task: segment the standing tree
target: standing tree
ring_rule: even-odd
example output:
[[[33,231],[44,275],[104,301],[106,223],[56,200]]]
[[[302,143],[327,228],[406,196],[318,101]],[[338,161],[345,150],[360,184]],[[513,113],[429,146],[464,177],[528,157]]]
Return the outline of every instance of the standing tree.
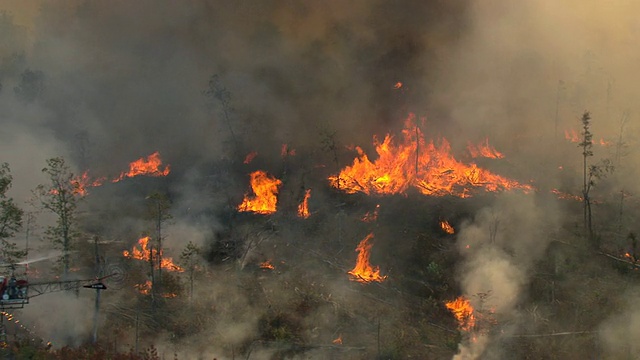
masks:
[[[9,164],[3,162],[0,166],[0,245],[2,248],[0,254],[5,262],[15,264],[18,260],[26,255],[26,250],[18,250],[15,242],[8,241],[15,236],[15,233],[21,229],[23,212],[14,202],[12,198],[7,197],[6,193],[11,188],[12,178],[10,174]]]
[[[189,301],[191,302],[193,298],[194,282],[195,273],[198,268],[200,264],[201,248],[199,247],[190,240],[183,250],[180,257],[182,264],[188,273],[190,286]]]
[[[594,234],[592,220],[592,203],[590,197],[590,191],[595,184],[595,180],[603,177],[608,173],[613,171],[613,167],[609,159],[602,160],[598,165],[589,165],[588,158],[593,156],[592,145],[593,147],[592,134],[590,131],[591,121],[591,117],[589,112],[585,111],[581,119],[582,125],[582,141],[577,145],[582,148],[583,164],[583,187],[582,191],[583,197],[583,211],[585,234],[592,245],[597,247],[596,240]]]
[[[56,223],[47,227],[45,231],[45,237],[63,251],[62,260],[64,278],[67,278],[70,267],[70,252],[73,242],[77,235],[75,219],[77,204],[78,182],[72,181],[73,175],[62,157],[47,159],[47,166],[41,170],[49,177],[50,184],[44,185],[38,185],[34,193],[43,208],[53,213],[56,217]]]
[[[152,285],[153,292],[161,293],[162,283],[162,269],[163,239],[162,231],[164,223],[172,217],[169,211],[171,204],[166,194],[155,192],[145,198],[149,201],[149,213],[155,223],[155,227],[157,248],[155,252],[157,258],[153,260],[153,247],[151,247],[150,255],[151,269],[153,274],[153,267],[157,267],[158,271],[158,275],[156,280],[153,284],[154,275],[152,274]]]

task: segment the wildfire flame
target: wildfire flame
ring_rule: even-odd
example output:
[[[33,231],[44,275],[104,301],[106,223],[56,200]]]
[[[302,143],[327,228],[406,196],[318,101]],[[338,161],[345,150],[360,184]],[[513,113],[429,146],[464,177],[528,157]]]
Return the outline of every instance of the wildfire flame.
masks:
[[[150,237],[143,237],[138,240],[139,248],[134,245],[131,252],[124,250],[123,254],[126,258],[139,259],[137,260],[149,261],[150,258],[156,259],[158,255],[157,249],[149,249],[148,244],[150,240]],[[170,271],[183,272],[184,270],[179,266],[174,263],[171,257],[166,257],[162,256],[161,267]]]
[[[403,85],[403,83],[402,82],[398,82],[394,85],[394,89],[400,89]]]
[[[373,222],[377,221],[380,205],[378,204],[377,203],[376,207],[373,212],[368,212],[360,219],[364,222]]]
[[[111,182],[118,182],[127,177],[133,177],[143,175],[158,177],[168,175],[170,171],[169,164],[162,170],[160,169],[162,162],[160,158],[159,152],[156,151],[145,159],[141,158],[129,164],[129,172],[122,172],[118,177],[111,180]],[[88,194],[87,188],[101,186],[108,179],[105,177],[91,179],[87,170],[81,175],[71,179],[71,183],[74,189],[73,191],[74,195],[84,196]]]
[[[468,300],[461,296],[456,299],[452,301],[445,303],[445,305],[454,315],[458,323],[459,328],[464,331],[469,331],[473,329],[475,325],[476,319],[473,308]]]
[[[264,262],[263,261],[260,265],[260,268],[265,269],[274,270],[275,268],[275,266],[270,262],[272,261],[268,260]]]
[[[342,336],[340,333],[339,337],[333,340],[332,343],[338,345],[342,345],[343,343]]]
[[[140,293],[144,295],[148,295],[151,294],[152,286],[153,288],[151,280],[146,280],[145,283],[141,284],[135,284],[134,286]],[[173,298],[177,297],[177,293],[164,293],[160,295],[165,298]]]
[[[489,145],[489,141],[486,137],[485,140],[477,145],[478,146],[469,143],[467,148],[472,157],[472,158],[476,158],[481,157],[495,159],[500,159],[504,158],[504,154],[499,152]]]
[[[480,188],[492,192],[513,189],[528,191],[533,189],[530,185],[522,184],[492,173],[472,163],[467,165],[456,160],[450,153],[450,143],[443,137],[436,146],[433,141],[427,142],[415,122],[415,114],[410,114],[405,123],[402,143],[396,145],[392,136],[388,134],[382,142],[374,141],[378,158],[372,162],[360,147],[356,147],[358,154],[351,166],[347,166],[337,175],[329,176],[330,185],[348,193],[362,192],[366,194],[375,194],[386,195],[403,193],[411,186],[417,188],[422,194],[437,196],[452,195],[462,197],[470,197],[469,189]]]
[[[370,254],[373,245],[368,242],[374,237],[374,233],[369,233],[359,244],[356,249],[358,255],[355,267],[347,273],[352,275],[352,280],[364,283],[368,283],[374,281],[381,282],[385,280],[388,276],[381,276],[379,266],[372,267],[369,262]]]
[[[168,164],[162,171],[160,168],[162,165],[162,160],[160,159],[160,155],[157,151],[145,158],[141,158],[129,164],[129,172],[122,172],[118,178],[111,181],[113,182],[117,182],[127,177],[133,177],[141,175],[154,176],[158,177],[161,176],[166,176],[170,173],[170,168]]]
[[[440,225],[443,231],[448,234],[454,234],[455,232],[454,228],[445,220],[444,220],[440,222]]]
[[[566,130],[564,131],[565,139],[573,143],[579,143],[584,139],[582,139],[580,134],[573,129],[569,129],[571,130]],[[593,141],[593,145],[594,144],[606,147],[612,145],[611,142],[607,141],[602,138],[601,138],[597,141]]]
[[[252,196],[248,193],[245,194],[243,201],[237,208],[240,212],[253,212],[261,214],[271,214],[276,211],[278,188],[282,183],[282,181],[271,176],[263,171],[259,170],[250,174],[251,179],[250,182],[254,196]]]
[[[309,217],[310,213],[308,207],[308,201],[311,195],[311,189],[306,189],[304,198],[302,202],[298,206],[298,216],[305,219]]]
[[[243,160],[244,165],[245,164],[249,164],[258,154],[256,151],[253,151],[246,155],[244,162]]]
[[[295,149],[291,149],[287,144],[282,144],[281,151],[281,155],[282,157],[291,156],[295,156],[296,154],[296,153]]]
[[[557,196],[557,198],[565,200],[569,200],[584,201],[583,197],[576,195],[571,194],[569,193],[561,192],[560,190],[556,189],[552,189],[551,192]]]

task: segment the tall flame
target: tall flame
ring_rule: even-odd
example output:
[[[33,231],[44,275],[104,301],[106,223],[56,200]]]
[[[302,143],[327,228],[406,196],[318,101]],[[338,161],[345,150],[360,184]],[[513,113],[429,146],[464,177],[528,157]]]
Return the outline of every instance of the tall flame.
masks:
[[[129,171],[121,173],[119,177],[111,181],[113,182],[117,182],[127,177],[133,177],[141,175],[154,176],[166,176],[170,173],[170,168],[167,164],[164,169],[161,169],[162,163],[159,152],[157,151],[145,158],[141,158],[129,164]]]
[[[445,305],[454,315],[458,323],[460,329],[465,331],[469,331],[473,329],[476,322],[476,318],[474,314],[474,309],[471,305],[468,299],[461,296],[456,299],[452,301],[446,302]]]
[[[240,212],[253,212],[261,214],[270,214],[276,212],[278,188],[282,183],[282,181],[270,175],[263,171],[259,170],[250,174],[251,179],[250,182],[253,194],[251,197],[249,193],[245,194],[243,201],[237,208]]]
[[[351,166],[347,166],[337,175],[329,177],[330,185],[348,193],[362,192],[366,194],[377,194],[384,195],[404,193],[411,185],[423,194],[436,196],[453,195],[468,198],[470,189],[480,188],[492,192],[511,189],[532,190],[531,186],[496,175],[472,163],[467,165],[456,160],[450,153],[450,143],[443,137],[436,146],[433,141],[427,142],[420,129],[415,123],[415,115],[410,114],[405,123],[402,143],[396,144],[393,137],[387,134],[382,142],[374,141],[378,158],[372,162],[360,147],[356,147],[358,154]]]
[[[139,248],[135,246],[132,248],[131,252],[126,250],[123,251],[123,256],[134,259],[146,261],[149,261],[150,257],[156,260],[158,253],[157,249],[149,249],[148,244],[150,240],[150,237],[143,237],[138,240]],[[162,256],[161,267],[170,271],[183,272],[184,270],[179,266],[174,263],[171,257],[166,257]]]
[[[373,281],[380,282],[384,281],[388,276],[380,276],[380,270],[378,266],[371,266],[369,262],[371,249],[373,245],[368,242],[375,236],[372,232],[361,241],[356,249],[358,255],[355,267],[347,273],[352,275],[352,280],[364,283],[368,283]]]
[[[302,202],[298,205],[298,216],[305,219],[309,217],[310,213],[308,207],[308,201],[311,195],[311,189],[306,189],[304,198]]]

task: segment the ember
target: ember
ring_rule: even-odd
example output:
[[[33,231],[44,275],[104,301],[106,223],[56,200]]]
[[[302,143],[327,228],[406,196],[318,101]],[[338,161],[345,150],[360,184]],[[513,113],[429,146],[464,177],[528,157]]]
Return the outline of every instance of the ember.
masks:
[[[384,281],[388,276],[381,276],[380,273],[379,267],[374,267],[369,264],[370,252],[373,245],[368,242],[375,236],[372,232],[361,241],[356,249],[358,255],[356,265],[348,274],[352,275],[352,280],[364,283],[368,283],[373,281],[380,282]]]
[[[252,191],[254,195],[251,197],[249,193],[245,194],[243,201],[237,208],[240,212],[253,212],[261,214],[271,214],[277,211],[276,210],[278,189],[282,182],[282,181],[271,176],[263,171],[256,171],[250,174],[251,180],[250,180]]]
[[[373,212],[368,212],[360,219],[364,222],[373,222],[377,221],[380,205],[378,204],[377,203],[376,207]]]
[[[358,154],[352,165],[345,168],[338,174],[329,177],[331,186],[349,193],[362,192],[366,194],[386,195],[404,193],[412,186],[425,195],[439,196],[452,195],[465,198],[470,196],[470,190],[480,188],[490,192],[517,189],[528,191],[533,189],[530,185],[522,184],[492,173],[472,163],[467,165],[456,160],[450,153],[450,145],[446,139],[442,138],[436,146],[433,141],[427,142],[420,129],[416,124],[415,115],[411,114],[406,120],[401,143],[396,144],[393,137],[388,133],[382,142],[374,141],[378,158],[372,162],[360,147],[356,147]]]

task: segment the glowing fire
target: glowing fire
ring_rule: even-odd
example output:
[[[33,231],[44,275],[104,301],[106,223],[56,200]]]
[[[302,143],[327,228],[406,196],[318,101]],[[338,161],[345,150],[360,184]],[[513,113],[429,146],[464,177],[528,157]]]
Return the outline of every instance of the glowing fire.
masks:
[[[152,282],[149,280],[142,284],[135,284],[134,286],[141,294],[148,295],[150,294],[152,287]]]
[[[295,149],[291,149],[287,144],[282,144],[281,151],[281,155],[282,157],[291,156],[295,156],[296,152]]]
[[[530,185],[522,184],[492,173],[472,163],[467,165],[456,160],[450,153],[450,145],[446,139],[442,138],[437,146],[433,141],[427,142],[415,122],[415,115],[410,114],[405,123],[402,143],[396,145],[392,136],[387,134],[382,143],[373,138],[378,158],[372,162],[360,147],[356,147],[358,154],[352,165],[345,168],[337,175],[329,176],[330,185],[348,193],[362,192],[366,194],[376,194],[385,195],[403,193],[411,186],[417,188],[422,194],[436,196],[453,195],[461,197],[470,197],[469,189],[480,188],[492,192],[503,190],[517,189],[528,191],[533,189]]]
[[[488,138],[476,146],[470,143],[469,143],[467,148],[472,157],[472,158],[485,157],[485,158],[500,159],[504,158],[504,155],[493,148],[489,144]]]
[[[117,182],[127,177],[133,177],[141,175],[154,176],[158,177],[161,176],[167,176],[171,170],[168,164],[164,169],[159,169],[162,165],[162,160],[160,159],[160,155],[157,151],[145,158],[141,158],[129,164],[129,172],[122,172],[118,178],[111,181],[113,182]]]
[[[564,131],[565,139],[573,143],[579,143],[583,140],[580,134],[573,129],[569,129],[571,130],[566,130]],[[611,142],[607,141],[602,138],[601,138],[597,141],[593,141],[593,144],[602,146],[607,147],[612,145]]]
[[[454,300],[449,302],[446,302],[445,305],[454,315],[459,324],[459,328],[464,331],[469,331],[473,329],[475,325],[476,319],[473,308],[468,300],[461,296]]]
[[[561,192],[560,190],[556,189],[552,189],[551,192],[556,195],[559,199],[568,200],[572,200],[581,201],[585,200],[581,196],[575,195],[568,193]]]
[[[373,212],[368,212],[360,219],[364,222],[373,222],[377,221],[380,205],[378,204],[377,203],[376,207]]]
[[[348,274],[352,275],[352,280],[364,283],[368,283],[374,281],[381,282],[385,280],[388,276],[381,276],[378,265],[374,267],[369,264],[370,252],[373,245],[368,242],[375,236],[372,232],[361,241],[356,249],[358,253],[357,261],[355,266]]]
[[[310,213],[308,207],[308,201],[311,195],[311,189],[306,189],[305,194],[303,201],[298,206],[298,216],[305,219],[309,217]]]
[[[403,83],[402,82],[398,82],[394,85],[394,89],[400,89],[403,85]]]
[[[441,229],[446,233],[449,234],[454,234],[455,232],[454,228],[445,220],[444,220],[440,222]]]
[[[244,165],[245,164],[249,164],[258,154],[256,151],[253,151],[246,155],[244,162],[243,160]]]
[[[251,179],[250,182],[254,196],[252,196],[248,193],[245,194],[243,201],[237,208],[240,212],[253,212],[261,214],[270,214],[276,211],[278,188],[282,183],[282,181],[271,176],[265,172],[259,170],[250,174]]]
[[[102,185],[106,178],[102,177],[97,179],[91,180],[88,173],[90,172],[86,171],[81,175],[70,180],[73,187],[73,192],[77,195],[84,196],[88,194],[87,187],[96,187]]]
[[[275,268],[275,266],[270,262],[272,261],[268,260],[264,262],[263,261],[260,265],[260,268],[265,269],[274,270]]]
[[[148,244],[150,240],[150,237],[143,237],[138,240],[139,248],[135,246],[133,247],[131,252],[124,250],[122,255],[128,258],[136,259],[145,261],[149,261],[150,257],[156,259],[158,255],[157,249],[149,249]],[[184,272],[184,269],[174,263],[171,257],[166,257],[162,256],[161,267],[170,271]]]
[[[335,339],[331,342],[334,344],[339,345],[343,344],[342,335],[340,334],[338,338]]]

